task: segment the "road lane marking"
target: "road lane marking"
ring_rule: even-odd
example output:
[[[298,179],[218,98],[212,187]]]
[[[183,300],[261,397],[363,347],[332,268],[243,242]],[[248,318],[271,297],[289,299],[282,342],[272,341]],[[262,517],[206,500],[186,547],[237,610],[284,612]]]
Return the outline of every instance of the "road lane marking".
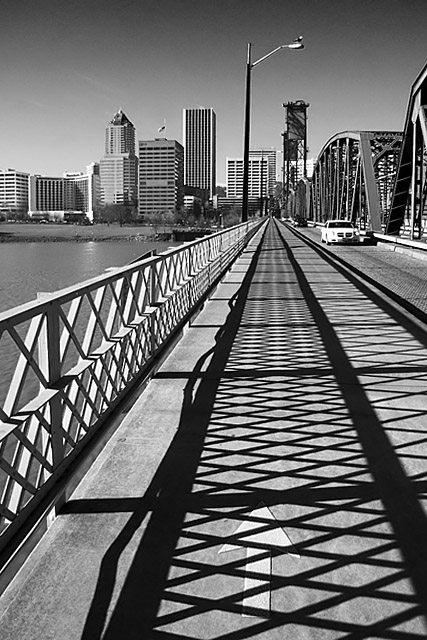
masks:
[[[261,503],[249,514],[248,518],[241,523],[230,538],[231,542],[225,544],[220,548],[219,553],[228,552],[242,548],[246,549],[245,577],[243,590],[242,611],[242,616],[250,616],[269,617],[271,609],[271,592],[270,585],[272,569],[271,548],[276,548],[295,558],[300,558],[300,555],[284,530],[279,524],[274,515],[265,504]],[[260,575],[259,579],[253,574]]]

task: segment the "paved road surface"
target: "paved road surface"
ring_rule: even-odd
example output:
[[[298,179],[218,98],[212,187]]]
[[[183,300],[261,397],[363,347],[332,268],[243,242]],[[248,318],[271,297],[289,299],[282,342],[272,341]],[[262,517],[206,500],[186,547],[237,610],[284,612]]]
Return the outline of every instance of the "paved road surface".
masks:
[[[426,516],[427,464],[426,408],[427,336],[423,324],[350,274],[334,266],[286,228],[280,233],[272,222],[249,246],[133,407],[17,580],[0,600],[0,639],[5,640],[120,640],[371,639],[410,640],[427,637],[427,520]]]

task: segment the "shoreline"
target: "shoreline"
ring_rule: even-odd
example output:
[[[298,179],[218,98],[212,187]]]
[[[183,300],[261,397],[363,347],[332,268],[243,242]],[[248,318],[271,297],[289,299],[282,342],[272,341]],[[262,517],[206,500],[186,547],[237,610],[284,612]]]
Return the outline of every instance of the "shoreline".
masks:
[[[12,224],[5,227],[0,224],[0,243],[63,242],[157,242],[170,241],[171,232],[155,233],[153,228],[145,226],[132,227],[132,226],[121,227],[117,225],[96,225],[92,226],[62,225]]]
[[[160,227],[160,232],[149,226],[126,226],[99,224],[89,226],[48,224],[44,225],[32,224],[8,224],[0,227],[0,243],[22,243],[73,242],[77,243],[90,242],[132,242],[145,243],[180,242],[191,241],[211,233],[216,229],[191,227],[176,228]]]
[[[165,234],[154,236],[155,235],[109,236],[95,236],[91,237],[87,236],[40,236],[12,235],[8,235],[0,234],[0,243],[10,243],[53,242],[161,242],[165,241],[164,235],[167,235],[169,240],[170,234]]]

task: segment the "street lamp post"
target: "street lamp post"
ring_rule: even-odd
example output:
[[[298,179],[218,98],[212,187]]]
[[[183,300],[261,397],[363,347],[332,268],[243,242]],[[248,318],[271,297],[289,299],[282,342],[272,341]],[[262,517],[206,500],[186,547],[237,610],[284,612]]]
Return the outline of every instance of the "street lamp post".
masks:
[[[302,41],[302,36],[298,36],[292,43],[278,46],[270,52],[254,62],[251,59],[251,52],[252,44],[248,43],[247,53],[246,74],[245,109],[244,140],[243,167],[243,182],[242,205],[242,222],[248,221],[248,203],[249,169],[250,124],[251,81],[251,72],[254,67],[268,58],[280,50],[285,49],[300,49],[304,48]]]

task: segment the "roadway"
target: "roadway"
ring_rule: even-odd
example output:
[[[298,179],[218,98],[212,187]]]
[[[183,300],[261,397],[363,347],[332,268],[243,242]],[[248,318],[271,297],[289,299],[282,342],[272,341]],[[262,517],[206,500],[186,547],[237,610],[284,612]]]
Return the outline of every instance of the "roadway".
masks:
[[[375,246],[321,247],[318,229],[305,229],[298,233],[272,223],[253,239],[146,388],[129,403],[122,422],[42,541],[0,600],[0,639],[5,640],[92,640],[275,639],[413,639],[427,636],[427,438],[425,433],[427,350],[427,335],[423,315],[398,303],[406,295],[423,310],[427,284],[427,263]],[[396,290],[392,299],[382,290],[386,281]],[[359,275],[366,268],[371,283]]]

